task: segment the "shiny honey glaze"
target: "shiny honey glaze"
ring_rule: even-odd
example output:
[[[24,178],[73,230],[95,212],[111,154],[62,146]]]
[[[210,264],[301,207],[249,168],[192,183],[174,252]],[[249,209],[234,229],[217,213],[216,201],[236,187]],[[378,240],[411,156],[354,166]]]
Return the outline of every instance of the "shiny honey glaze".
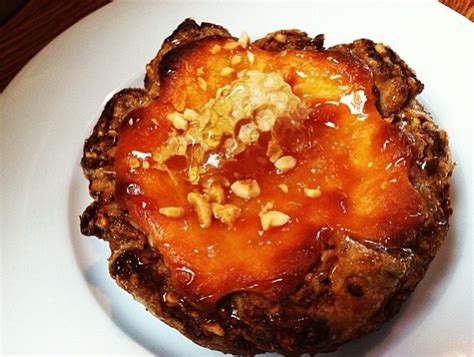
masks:
[[[293,290],[301,282],[304,275],[319,259],[323,245],[334,229],[341,229],[355,239],[365,239],[389,245],[399,245],[405,234],[419,224],[421,199],[407,178],[411,163],[409,139],[397,128],[385,122],[376,109],[371,74],[363,64],[349,55],[336,52],[287,51],[279,53],[268,52],[255,48],[212,51],[216,44],[225,45],[224,39],[210,39],[180,50],[171,62],[164,59],[160,97],[147,107],[133,112],[122,128],[116,154],[117,197],[128,210],[134,222],[149,235],[150,243],[160,251],[171,271],[172,284],[183,297],[200,306],[212,306],[219,298],[236,291],[256,291],[274,299],[280,299]],[[186,164],[181,160],[168,162],[177,182],[165,172],[153,168],[152,150],[166,141],[171,126],[166,117],[168,113],[189,108],[198,110],[215,95],[217,89],[236,79],[238,70],[255,69],[266,73],[276,72],[283,76],[292,89],[310,108],[310,114],[302,130],[287,133],[283,152],[298,159],[296,167],[287,173],[278,172],[265,155],[266,147],[264,137],[232,161],[222,161],[218,150],[210,154],[207,162],[209,175],[221,174],[232,182],[238,179],[256,179],[262,189],[259,197],[246,201],[226,190],[226,202],[242,207],[242,214],[231,227],[214,220],[210,228],[202,229],[187,201],[187,194],[198,189],[186,180]],[[277,210],[291,216],[287,225],[262,231],[259,214],[268,202]],[[177,205],[185,209],[184,217],[175,220],[159,214],[158,208]],[[232,67],[237,71],[229,76],[221,76],[221,69],[231,65],[231,59],[236,53],[243,59]],[[315,198],[305,197],[304,187],[320,189],[322,196]],[[129,157],[136,157],[148,167],[130,168]],[[197,80],[197,71],[207,83],[204,90]],[[288,193],[281,191],[280,184],[288,185]]]

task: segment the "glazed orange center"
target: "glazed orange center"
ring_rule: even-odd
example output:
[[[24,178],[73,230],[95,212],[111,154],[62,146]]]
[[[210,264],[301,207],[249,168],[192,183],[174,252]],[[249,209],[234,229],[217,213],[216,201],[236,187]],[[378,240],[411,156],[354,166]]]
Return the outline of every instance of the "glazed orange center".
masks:
[[[269,52],[253,47],[244,48],[231,45],[224,39],[208,39],[177,50],[162,61],[160,96],[148,106],[132,113],[122,128],[115,158],[117,177],[116,196],[129,211],[134,222],[149,235],[150,244],[160,251],[171,271],[172,282],[179,293],[197,303],[211,304],[229,293],[250,290],[259,292],[270,298],[280,298],[289,293],[298,285],[308,269],[318,261],[323,245],[333,230],[338,229],[355,239],[365,239],[389,245],[401,241],[403,234],[419,225],[420,197],[410,183],[408,175],[411,163],[410,145],[400,129],[385,122],[377,111],[370,72],[365,66],[352,56],[334,51],[301,51]],[[199,182],[190,180],[188,156],[172,156],[166,162],[166,170],[156,157],[156,152],[167,145],[172,134],[178,136],[184,131],[170,121],[170,115],[190,110],[200,114],[219,89],[238,81],[244,70],[281,76],[308,110],[301,127],[285,131],[284,122],[280,127],[281,157],[291,157],[291,169],[282,170],[268,156],[269,133],[263,133],[234,156],[224,159],[224,139],[219,137],[217,146],[204,153],[203,165],[200,169],[200,183],[214,176],[229,182],[257,182],[259,194],[244,198],[236,194],[233,186],[222,185],[223,198],[221,204],[236,208],[230,224],[215,213],[211,223],[205,227],[189,194],[193,192],[204,197]],[[268,212],[283,214],[273,220],[261,218]],[[238,125],[236,131],[254,118],[249,118]],[[192,150],[192,143],[187,143],[183,150]]]

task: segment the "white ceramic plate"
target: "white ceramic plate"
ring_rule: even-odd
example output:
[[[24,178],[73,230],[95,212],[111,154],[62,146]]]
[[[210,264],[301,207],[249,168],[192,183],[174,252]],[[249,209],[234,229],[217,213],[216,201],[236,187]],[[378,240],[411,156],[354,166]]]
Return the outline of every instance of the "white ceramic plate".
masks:
[[[63,33],[26,65],[1,96],[2,204],[2,323],[3,353],[60,353],[157,354],[163,356],[218,355],[195,345],[147,313],[143,307],[115,285],[107,272],[108,246],[95,239],[82,237],[79,231],[79,216],[90,200],[79,164],[84,139],[88,136],[107,99],[120,88],[141,85],[146,63],[152,58],[164,39],[186,17],[222,24],[238,36],[245,29],[254,39],[279,28],[300,28],[312,34],[325,33],[328,46],[364,37],[389,44],[415,69],[427,87],[420,98],[439,123],[450,135],[452,151],[457,164],[453,180],[453,215],[450,234],[424,279],[397,317],[378,332],[341,348],[339,355],[467,355],[472,353],[472,262],[473,256],[472,137],[472,26],[470,22],[440,4],[376,3],[261,3],[121,3],[106,6]]]

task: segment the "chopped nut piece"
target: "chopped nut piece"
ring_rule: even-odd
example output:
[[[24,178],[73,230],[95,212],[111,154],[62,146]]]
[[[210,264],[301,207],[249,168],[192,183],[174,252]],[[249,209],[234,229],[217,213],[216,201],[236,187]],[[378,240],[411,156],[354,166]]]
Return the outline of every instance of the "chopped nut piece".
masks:
[[[233,68],[229,67],[224,67],[221,72],[220,74],[223,76],[227,76],[235,72],[235,70]]]
[[[287,193],[288,193],[289,189],[287,185],[285,184],[281,184],[278,186],[282,192]]]
[[[145,170],[148,169],[149,169],[150,165],[148,161],[144,161],[142,165]]]
[[[212,213],[211,206],[204,198],[202,195],[196,192],[190,192],[187,197],[189,203],[193,208],[196,213],[199,222],[202,228],[209,228],[211,224]]]
[[[131,169],[135,169],[139,167],[140,167],[140,161],[135,157],[131,157],[129,160],[129,166]]]
[[[232,56],[231,61],[231,65],[234,66],[238,64],[242,61],[242,57],[241,56],[236,54],[237,55]]]
[[[257,181],[252,179],[248,179],[244,180],[235,181],[230,187],[233,193],[237,196],[244,199],[248,200],[248,199],[257,197],[260,195],[261,191]]]
[[[210,53],[212,54],[216,54],[220,52],[221,48],[221,46],[217,44],[216,44],[210,49]]]
[[[295,158],[292,156],[282,156],[274,163],[275,167],[283,173],[287,172],[294,168],[295,167],[297,162]]]
[[[183,217],[184,213],[184,208],[180,207],[175,207],[169,206],[171,207],[163,207],[159,209],[159,213],[169,218],[171,218],[178,219]]]
[[[204,75],[204,71],[203,67],[199,67],[197,70],[197,76],[202,76]]]
[[[225,332],[221,325],[220,325],[216,323],[206,323],[202,325],[203,329],[210,333],[214,334],[221,337],[225,335]]]
[[[238,41],[238,45],[242,48],[245,49],[247,49],[250,41],[250,39],[247,33],[245,32],[244,31]]]
[[[198,86],[204,91],[208,90],[207,89],[207,83],[203,78],[199,77],[198,78]]]
[[[283,213],[279,211],[268,211],[270,212],[263,213],[260,218],[262,227],[265,231],[273,227],[280,227],[284,225],[289,221],[290,217],[284,213]]]
[[[229,40],[231,41],[227,41],[223,47],[223,48],[227,50],[231,50],[235,49],[239,47],[239,43],[233,40]]]
[[[274,37],[276,41],[281,43],[285,43],[287,39],[287,36],[285,34],[279,33]]]
[[[220,184],[216,183],[211,183],[209,187],[204,188],[204,191],[206,195],[210,202],[212,202],[223,203],[225,198],[225,194],[224,190]]]
[[[306,196],[310,198],[316,198],[320,197],[322,193],[321,193],[320,189],[316,188],[304,188],[305,197]]]
[[[255,54],[253,52],[247,51],[247,58],[249,62],[249,63],[253,64],[255,59]]]
[[[178,113],[174,112],[169,114],[166,117],[172,124],[176,129],[182,130],[186,130],[188,125],[187,121],[184,117],[184,116]]]
[[[224,205],[217,203],[212,203],[212,210],[215,218],[219,220],[223,223],[228,225],[232,225],[235,220],[238,219],[241,214],[241,209],[237,206],[232,204],[228,204]]]

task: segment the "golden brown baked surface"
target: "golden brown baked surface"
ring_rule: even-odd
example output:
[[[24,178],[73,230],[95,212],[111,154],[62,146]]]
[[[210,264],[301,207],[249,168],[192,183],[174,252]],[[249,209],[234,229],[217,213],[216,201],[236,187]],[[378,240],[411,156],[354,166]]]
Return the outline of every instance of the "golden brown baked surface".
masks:
[[[374,330],[397,312],[401,304],[419,282],[446,235],[449,215],[449,180],[452,170],[446,134],[437,127],[415,98],[423,87],[410,68],[388,47],[364,39],[325,50],[321,34],[313,39],[298,30],[279,31],[241,47],[231,44],[237,41],[221,26],[185,20],[164,43],[162,48],[148,66],[144,89],[124,89],[109,101],[85,146],[82,164],[94,200],[81,217],[81,232],[107,240],[111,246],[110,271],[113,278],[157,316],[199,344],[226,352],[244,354],[274,351],[286,354],[314,353],[334,350],[341,344]],[[285,158],[291,156],[297,163],[287,171],[268,156],[268,147],[263,128],[257,141],[247,142],[249,136],[239,136],[236,142],[250,146],[250,155],[233,157],[215,170],[199,172],[199,178],[190,177],[189,165],[158,167],[166,151],[153,149],[170,146],[171,131],[178,138],[190,130],[175,115],[191,109],[202,116],[207,105],[215,109],[216,91],[226,86],[250,85],[253,77],[265,80],[270,72],[290,85],[291,92],[282,84],[278,90],[287,94],[287,105],[305,105],[304,130],[295,131],[294,140],[315,144],[299,151],[293,140],[282,146]],[[258,195],[248,200],[237,196],[235,186],[220,185],[225,194],[220,199],[194,183],[216,175],[223,176],[232,183],[253,177],[261,186]],[[194,200],[188,197],[193,192],[206,199],[214,214],[212,221],[201,220]],[[353,97],[347,107],[331,104],[358,89],[364,93],[363,112],[356,112],[359,99]],[[241,238],[260,237],[279,248],[265,249],[246,244],[234,245]],[[274,220],[262,218],[270,211],[283,213],[289,218],[273,226]],[[207,254],[192,253],[203,244],[207,248],[213,242],[218,253]],[[319,162],[320,172],[313,181],[306,180],[314,162]],[[233,214],[224,216],[215,210],[226,205],[233,206]],[[187,244],[176,226],[187,221]],[[338,86],[325,85],[334,74],[343,76]],[[387,154],[365,154],[383,146],[389,141]],[[288,204],[289,198],[305,205],[291,210]],[[397,183],[395,189],[379,184],[391,180]],[[351,167],[342,173],[338,166],[345,162]],[[154,153],[149,156],[133,156],[131,152]],[[330,145],[335,141],[342,143],[339,150]],[[166,243],[175,249],[172,255],[166,250]],[[242,177],[230,177],[235,171],[244,173]],[[173,182],[168,170],[177,171]],[[183,267],[188,269],[184,275],[176,272]],[[354,167],[363,163],[364,169],[356,171]],[[351,119],[360,119],[354,128]],[[272,284],[261,284],[272,277]],[[246,273],[228,274],[232,270]],[[189,281],[190,270],[195,280]]]

